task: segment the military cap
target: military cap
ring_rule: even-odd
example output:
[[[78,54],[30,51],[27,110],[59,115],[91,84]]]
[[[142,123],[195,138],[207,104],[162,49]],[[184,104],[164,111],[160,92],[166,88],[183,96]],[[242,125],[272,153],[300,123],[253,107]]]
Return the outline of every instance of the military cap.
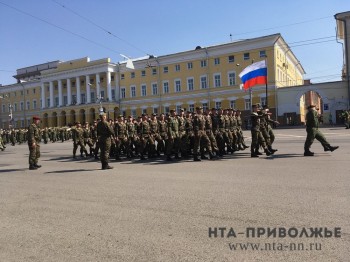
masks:
[[[196,110],[202,110],[203,108],[199,106],[200,107],[196,107]]]
[[[156,113],[152,113],[152,116],[157,116],[157,114]]]
[[[123,117],[123,115],[118,115],[118,119],[119,118]]]
[[[40,117],[38,116],[33,116],[33,120],[40,120]]]
[[[175,112],[175,110],[174,109],[170,109],[170,112]]]
[[[102,112],[98,115],[102,116],[106,116],[106,113],[104,112]]]

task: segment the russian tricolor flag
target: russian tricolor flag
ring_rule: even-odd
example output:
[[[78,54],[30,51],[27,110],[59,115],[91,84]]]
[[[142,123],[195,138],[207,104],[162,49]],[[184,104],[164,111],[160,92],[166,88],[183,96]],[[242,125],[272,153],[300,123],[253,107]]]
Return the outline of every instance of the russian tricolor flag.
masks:
[[[258,85],[267,84],[267,67],[265,61],[266,60],[263,60],[252,64],[244,69],[239,75],[242,81],[244,89],[248,89],[253,86]]]

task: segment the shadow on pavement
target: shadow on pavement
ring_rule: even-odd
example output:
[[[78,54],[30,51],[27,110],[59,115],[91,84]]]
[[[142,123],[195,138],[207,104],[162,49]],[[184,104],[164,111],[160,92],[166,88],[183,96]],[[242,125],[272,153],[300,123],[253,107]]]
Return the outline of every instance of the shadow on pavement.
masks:
[[[45,172],[45,174],[58,173],[67,173],[80,172],[91,171],[89,172],[99,170],[101,169],[92,169],[94,170],[88,169],[74,169],[70,170],[59,170],[47,172]]]
[[[23,168],[19,169],[12,169],[0,170],[0,173],[10,172],[23,171],[28,170],[28,168]]]

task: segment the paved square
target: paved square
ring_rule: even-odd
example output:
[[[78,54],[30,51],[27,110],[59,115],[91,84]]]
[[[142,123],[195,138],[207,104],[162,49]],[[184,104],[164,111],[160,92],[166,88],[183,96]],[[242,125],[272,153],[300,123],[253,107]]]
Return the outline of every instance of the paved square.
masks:
[[[196,162],[191,161],[167,162],[162,160],[150,161],[111,161],[114,170],[100,170],[100,163],[90,159],[72,160],[72,142],[41,144],[42,156],[39,163],[44,166],[36,171],[28,170],[28,149],[26,145],[7,146],[6,151],[0,153],[0,261],[350,261],[350,131],[337,127],[321,129],[332,145],[340,145],[339,149],[332,153],[324,152],[319,142],[315,141],[311,149],[315,153],[315,157],[303,157],[303,149],[306,133],[304,129],[275,129],[276,141],[274,146],[280,150],[273,156],[251,159],[249,150],[229,155],[220,160]],[[291,237],[295,230],[287,237],[268,237],[262,230],[269,228],[297,228],[298,237]],[[341,227],[341,237],[322,237],[317,233],[317,238],[312,233],[315,228],[332,230]],[[247,228],[255,228],[255,237],[246,234]],[[299,234],[303,228],[307,229],[308,236]],[[230,228],[234,229],[235,237],[227,233]],[[227,228],[223,238],[221,234],[223,226]],[[217,230],[217,237],[209,233],[209,227],[212,233]],[[248,138],[251,134],[245,130],[245,134]],[[257,237],[258,227],[262,235]],[[246,244],[247,250],[241,247]]]

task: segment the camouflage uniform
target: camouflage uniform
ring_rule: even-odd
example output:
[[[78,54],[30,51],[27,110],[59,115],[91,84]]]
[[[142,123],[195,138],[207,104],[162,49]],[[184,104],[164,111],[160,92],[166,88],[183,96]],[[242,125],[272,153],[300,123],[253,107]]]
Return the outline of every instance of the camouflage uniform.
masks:
[[[29,150],[29,169],[34,170],[40,167],[42,167],[38,164],[38,160],[40,157],[40,144],[39,146],[40,140],[40,130],[38,126],[38,122],[35,120],[40,120],[37,118],[33,118],[33,122],[29,127],[28,134],[27,132],[28,137],[27,138]]]
[[[101,115],[100,114],[101,119],[102,120],[98,122],[97,127],[97,132],[99,144],[101,152],[100,158],[102,166],[102,169],[109,169],[113,168],[108,165],[109,156],[111,145],[111,139],[114,135],[114,133],[113,129],[106,120],[106,115],[105,114]]]
[[[202,114],[202,108],[196,108],[197,112],[197,113],[194,117],[193,123],[194,135],[194,150],[193,148],[194,161],[201,161],[198,157],[199,152],[201,152],[201,158],[203,159],[207,159],[204,154],[205,153],[205,149],[209,152],[210,158],[213,158],[212,150],[210,140],[207,135],[206,132],[206,122],[205,118]]]

